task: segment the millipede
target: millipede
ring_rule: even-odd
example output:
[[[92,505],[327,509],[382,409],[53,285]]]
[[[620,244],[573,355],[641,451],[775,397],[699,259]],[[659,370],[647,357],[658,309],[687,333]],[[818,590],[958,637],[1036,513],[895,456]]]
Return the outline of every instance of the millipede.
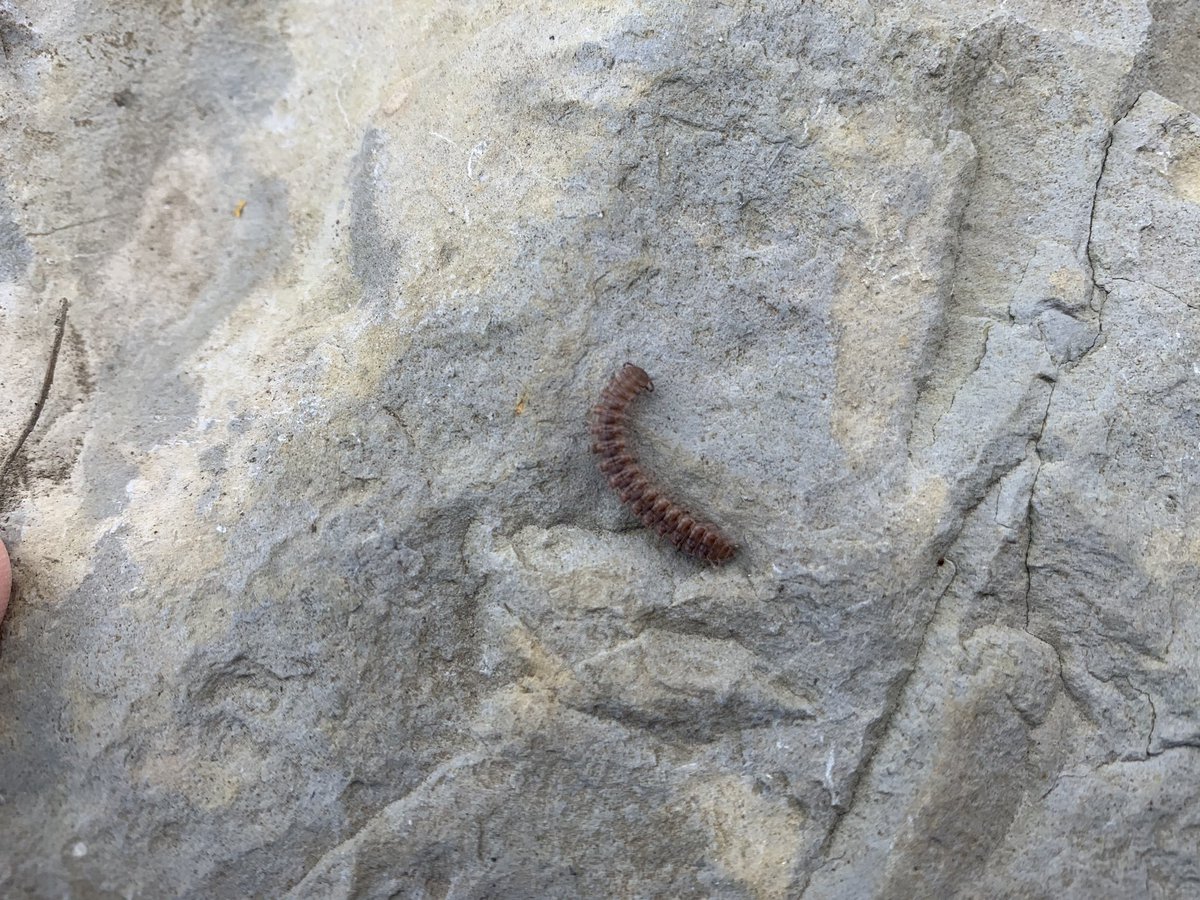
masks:
[[[631,403],[641,393],[654,391],[653,383],[645,369],[627,362],[605,387],[591,413],[590,429],[593,440],[592,449],[599,457],[598,467],[618,496],[646,526],[684,552],[714,565],[724,564],[734,557],[738,549],[717,526],[694,515],[666,495],[642,466],[630,448],[628,414]]]

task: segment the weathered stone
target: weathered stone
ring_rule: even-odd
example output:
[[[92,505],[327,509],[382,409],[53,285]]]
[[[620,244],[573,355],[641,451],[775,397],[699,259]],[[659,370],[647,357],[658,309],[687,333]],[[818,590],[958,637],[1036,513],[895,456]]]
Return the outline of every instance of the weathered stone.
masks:
[[[0,533],[12,552],[16,591],[0,639],[0,890],[6,896],[580,897],[1180,896],[1194,882],[1200,691],[1199,519],[1200,127],[1184,29],[1200,29],[1198,4],[913,3],[308,4],[84,7],[67,1],[0,15],[5,120],[0,129]],[[657,381],[632,409],[642,461],[743,547],[731,565],[705,569],[635,525],[594,468],[583,420],[601,385],[628,358]]]

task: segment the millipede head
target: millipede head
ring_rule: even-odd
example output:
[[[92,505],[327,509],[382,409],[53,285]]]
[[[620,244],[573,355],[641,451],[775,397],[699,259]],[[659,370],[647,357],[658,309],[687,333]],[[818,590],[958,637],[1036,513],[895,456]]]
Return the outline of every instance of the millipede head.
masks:
[[[706,559],[714,565],[721,565],[732,559],[737,553],[737,547],[727,539],[718,536],[717,542],[710,548],[706,547]]]
[[[622,376],[631,377],[640,389],[650,392],[654,390],[653,382],[646,371],[640,367],[630,362],[626,362],[623,367],[622,372]]]

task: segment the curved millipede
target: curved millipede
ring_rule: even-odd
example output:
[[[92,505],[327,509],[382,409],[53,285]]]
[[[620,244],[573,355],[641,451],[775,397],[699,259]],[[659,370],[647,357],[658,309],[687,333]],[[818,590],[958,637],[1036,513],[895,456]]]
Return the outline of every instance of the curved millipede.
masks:
[[[715,525],[700,519],[666,496],[645,471],[629,448],[627,413],[632,400],[640,393],[653,391],[653,382],[642,368],[627,362],[602,391],[599,401],[592,409],[590,427],[593,442],[592,449],[599,457],[599,467],[611,486],[645,526],[654,530],[680,550],[715,565],[726,563],[736,554],[737,548]]]

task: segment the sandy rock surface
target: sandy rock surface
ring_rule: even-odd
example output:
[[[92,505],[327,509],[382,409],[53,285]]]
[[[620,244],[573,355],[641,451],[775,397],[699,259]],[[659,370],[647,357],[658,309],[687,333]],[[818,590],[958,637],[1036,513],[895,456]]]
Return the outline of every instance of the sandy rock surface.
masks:
[[[0,895],[91,897],[1180,897],[1199,882],[1200,711],[1200,288],[1199,2],[970,2],[420,2],[352,5],[283,0],[273,4],[33,3],[0,9],[0,531],[13,559],[14,596],[0,634]],[[641,529],[595,471],[584,422],[601,386],[628,359],[648,369],[657,387],[633,408],[643,462],[743,547],[727,567],[700,566]]]

